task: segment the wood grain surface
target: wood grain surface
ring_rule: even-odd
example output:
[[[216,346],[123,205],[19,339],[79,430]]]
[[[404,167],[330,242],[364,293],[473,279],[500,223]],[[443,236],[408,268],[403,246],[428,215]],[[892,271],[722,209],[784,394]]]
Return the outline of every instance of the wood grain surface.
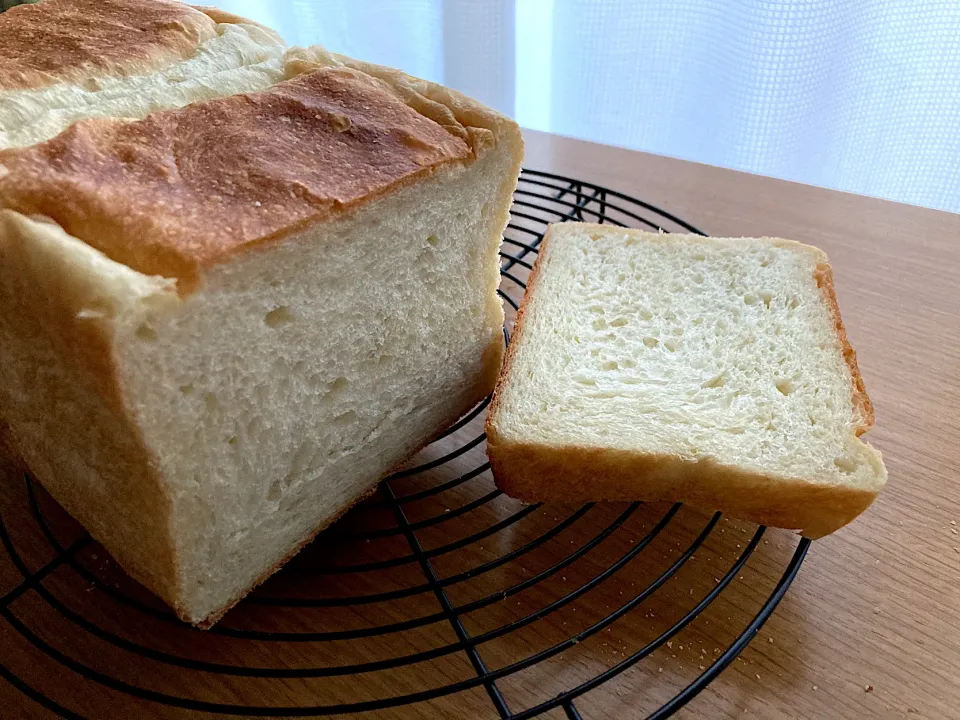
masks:
[[[411,499],[402,505],[444,593],[435,592],[383,492],[323,535],[210,633],[190,630],[169,619],[161,603],[131,582],[38,487],[29,485],[13,453],[0,451],[0,505],[5,549],[0,558],[0,718],[212,718],[257,716],[236,707],[304,707],[373,701],[476,678],[476,662],[493,671],[545,651],[551,657],[498,679],[495,689],[511,712],[522,712],[608,669],[660,634],[711,590],[747,545],[756,527],[723,518],[680,571],[614,623],[553,654],[549,650],[622,607],[672,565],[709,522],[710,514],[684,507],[653,536],[668,507],[609,504],[588,509],[559,505],[531,509],[494,493],[488,471],[441,492]],[[677,160],[528,132],[527,167],[583,178],[656,204],[714,235],[776,235],[818,245],[831,256],[842,314],[878,417],[868,437],[883,453],[891,477],[885,494],[854,524],[814,544],[791,590],[747,650],[676,718],[960,718],[960,227],[960,216],[784,182]],[[701,616],[643,661],[574,701],[583,718],[643,718],[699,675],[743,629],[771,592],[798,544],[790,532],[769,530],[746,565]],[[354,717],[499,717],[488,686],[471,689]],[[409,496],[483,467],[483,445],[479,443],[438,468],[391,481],[396,496]],[[477,438],[481,417],[414,460],[421,465]],[[341,667],[395,658],[431,650],[415,664],[394,663],[348,674]],[[478,642],[472,659],[444,611],[444,602],[457,610],[464,631]],[[342,633],[394,624],[399,628],[345,640]],[[397,596],[360,605],[341,599],[384,592]],[[631,558],[601,583],[587,585],[625,556]],[[348,572],[350,565],[381,563],[380,568]],[[297,607],[323,597],[321,607]],[[568,717],[556,708],[543,717]]]

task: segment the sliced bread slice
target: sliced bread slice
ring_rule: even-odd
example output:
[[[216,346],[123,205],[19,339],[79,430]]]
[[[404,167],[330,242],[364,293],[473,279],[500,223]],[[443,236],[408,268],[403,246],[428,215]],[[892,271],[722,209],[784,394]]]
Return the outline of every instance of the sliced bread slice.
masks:
[[[874,413],[842,324],[826,255],[816,248],[787,240],[664,235],[602,225],[570,223],[550,227],[530,279],[487,420],[488,451],[497,485],[509,495],[527,501],[669,500],[686,502],[764,524],[800,530],[806,537],[817,538],[839,529],[867,508],[887,482],[880,453],[858,437],[873,425]]]

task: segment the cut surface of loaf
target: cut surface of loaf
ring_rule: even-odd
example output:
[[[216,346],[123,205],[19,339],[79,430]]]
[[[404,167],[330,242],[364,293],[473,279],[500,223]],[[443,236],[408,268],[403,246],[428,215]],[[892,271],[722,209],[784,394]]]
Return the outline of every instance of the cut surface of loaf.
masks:
[[[842,325],[826,255],[816,248],[780,239],[709,238],[693,235],[654,234],[600,225],[570,223],[551,226],[532,274],[488,419],[488,450],[498,485],[509,494],[525,500],[666,500],[687,502],[765,524],[796,529],[813,539],[838,529],[864,510],[886,483],[886,473],[879,453],[858,437],[873,424],[873,411]]]
[[[0,415],[33,473],[131,575],[168,602],[182,619],[207,626],[397,467],[485,396],[495,383],[503,348],[498,252],[523,151],[517,124],[449,89],[314,48],[280,55],[276,69],[235,97],[233,86],[218,86],[214,99],[178,98],[165,110],[112,117],[102,106],[47,140],[40,136],[0,148]],[[207,35],[198,33],[197,46],[111,58],[97,83],[154,83],[156,73],[203,54]],[[197,27],[242,26],[251,36],[262,31],[238,18],[190,10]],[[57,67],[41,88],[75,83],[90,67]],[[163,8],[172,3],[114,0],[105,7]],[[177,2],[178,7],[164,28],[186,23]],[[210,78],[199,72],[191,77],[205,87]]]

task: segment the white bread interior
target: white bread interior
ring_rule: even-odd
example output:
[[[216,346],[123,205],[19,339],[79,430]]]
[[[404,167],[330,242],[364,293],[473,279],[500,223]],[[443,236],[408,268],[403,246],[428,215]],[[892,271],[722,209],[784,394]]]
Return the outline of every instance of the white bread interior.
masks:
[[[499,469],[504,488],[528,499],[544,500],[568,492],[572,483],[562,478],[593,450],[621,458],[618,469],[630,468],[630,456],[643,471],[615,482],[598,476],[580,487],[591,498],[698,500],[773,523],[805,522],[803,512],[781,507],[798,487],[807,487],[822,505],[821,523],[786,525],[816,536],[849,520],[850,507],[833,515],[829,503],[847,491],[871,500],[887,480],[880,454],[858,437],[874,420],[846,356],[846,339],[838,333],[839,314],[831,306],[832,290],[821,287],[816,277],[827,267],[825,254],[815,248],[783,240],[660,235],[596,225],[567,224],[553,227],[535,270],[488,426],[495,472]],[[510,459],[497,463],[507,446],[555,452],[560,477],[525,478],[519,490],[510,481],[521,473]],[[753,477],[751,502],[737,500],[742,490],[729,476]]]

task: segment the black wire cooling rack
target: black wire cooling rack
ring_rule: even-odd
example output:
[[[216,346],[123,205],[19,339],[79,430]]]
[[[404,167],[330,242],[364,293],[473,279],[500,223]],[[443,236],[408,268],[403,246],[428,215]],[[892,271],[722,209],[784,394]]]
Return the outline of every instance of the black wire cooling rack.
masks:
[[[4,486],[0,498],[0,540],[8,556],[0,565],[0,677],[15,688],[25,716],[48,711],[63,717],[306,717],[350,714],[522,718],[545,716],[576,718],[593,714],[600,689],[617,683],[658,699],[641,712],[649,718],[667,718],[694,697],[738,657],[781,601],[803,562],[810,541],[779,535],[795,543],[777,557],[766,557],[767,575],[780,579],[754,592],[755,608],[726,607],[728,638],[676,687],[666,687],[659,673],[639,674],[644,661],[659,658],[743,578],[765,537],[765,527],[737,525],[684,508],[635,504],[572,507],[525,505],[507,499],[494,486],[483,451],[484,401],[404,470],[383,481],[376,496],[359,506],[210,631],[201,632],[180,624],[165,607],[118,571],[107,555],[25,474]],[[701,231],[663,210],[604,187],[543,172],[523,170],[502,254],[503,299],[514,312],[547,223],[579,220],[664,230]],[[717,550],[709,568],[693,562],[728,530],[733,558],[725,561]],[[639,717],[639,705],[616,715]]]

